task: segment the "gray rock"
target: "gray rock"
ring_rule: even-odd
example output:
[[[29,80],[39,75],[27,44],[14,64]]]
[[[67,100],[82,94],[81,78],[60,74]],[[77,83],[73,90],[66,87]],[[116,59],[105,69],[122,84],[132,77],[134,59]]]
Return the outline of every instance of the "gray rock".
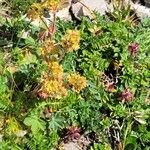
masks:
[[[73,3],[71,7],[72,7],[72,11],[74,15],[77,19],[81,19],[82,16],[89,16],[87,17],[91,18],[93,17],[91,13],[92,11],[96,11],[102,15],[109,11],[113,11],[112,3],[108,4],[108,0],[80,0],[80,2]],[[124,0],[124,4],[126,5],[130,4],[132,9],[134,9],[138,17],[142,19],[142,18],[149,17],[150,17],[150,8],[149,8],[138,3],[134,3],[130,0]],[[69,7],[62,10],[57,13],[57,16],[62,19],[69,20],[71,19],[69,12]],[[144,0],[147,1],[150,5],[150,0]],[[90,8],[91,12],[89,10]]]
[[[62,147],[63,150],[82,150],[82,148],[77,144],[79,143],[70,142],[69,143],[63,144]]]
[[[100,13],[102,15],[103,15],[107,12],[105,11],[108,11],[108,5],[105,0],[93,0],[91,3],[91,0],[81,0],[81,4],[80,2],[73,4],[72,5],[72,11],[76,18],[77,16],[78,20],[80,18],[83,16],[89,16],[87,17],[92,18],[91,10],[92,11],[96,11]]]

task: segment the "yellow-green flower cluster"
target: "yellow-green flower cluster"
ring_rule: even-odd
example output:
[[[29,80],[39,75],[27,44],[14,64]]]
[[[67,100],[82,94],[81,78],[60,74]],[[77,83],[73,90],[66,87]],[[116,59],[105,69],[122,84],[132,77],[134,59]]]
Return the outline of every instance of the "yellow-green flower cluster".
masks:
[[[58,10],[59,6],[60,0],[46,0],[43,4],[44,6],[50,10],[54,11]]]
[[[42,16],[43,14],[43,8],[41,4],[39,3],[34,3],[29,10],[27,14],[27,15],[32,21]]]
[[[78,74],[71,74],[67,77],[69,85],[71,85],[73,90],[74,91],[78,93],[84,88],[87,86],[87,81],[85,77],[81,76]]]
[[[61,49],[59,43],[55,43],[55,41],[48,39],[45,41],[44,42],[39,50],[40,50],[40,54],[44,57],[45,57],[49,60],[46,60],[51,62],[54,61],[60,61],[62,58],[62,54],[63,54]]]
[[[63,70],[62,66],[60,66],[58,62],[52,62],[50,66],[49,67],[49,74],[44,74],[42,79],[41,82],[42,84],[41,89],[42,95],[44,94],[46,98],[48,97],[52,98],[59,99],[67,95],[67,89],[65,85],[64,86]],[[76,73],[68,75],[67,79],[68,83],[72,88],[73,91],[78,93],[87,86],[87,82],[86,78],[78,74],[74,74]]]
[[[46,0],[43,4],[43,6],[46,6],[44,7],[53,12],[57,12],[57,11],[62,9],[63,8],[67,7],[69,5],[69,1],[67,0]]]
[[[48,95],[48,97],[54,98],[57,99],[63,98],[62,97],[67,95],[67,91],[65,87],[64,87],[62,82],[60,82],[57,80],[53,80],[45,79],[42,85],[42,91]]]
[[[66,33],[62,39],[62,46],[65,50],[67,52],[71,52],[75,50],[78,50],[80,47],[79,42],[80,44],[80,31],[78,30],[67,30]]]
[[[46,9],[52,12],[56,13],[57,11],[62,9],[68,6],[69,5],[69,1],[67,0],[46,0],[40,3],[35,3],[33,4],[28,12],[28,17],[32,19],[33,20],[37,19],[38,17],[43,15],[44,14],[44,10],[46,10]]]
[[[51,73],[51,75],[50,75],[53,79],[57,79],[58,81],[62,81],[63,77],[63,69],[61,65],[60,66],[58,62],[52,62],[51,64],[50,62],[49,69]]]
[[[41,86],[41,91],[47,95],[47,97],[55,98],[58,99],[62,98],[62,97],[67,95],[67,90],[63,84],[63,69],[61,65],[60,66],[58,62],[51,62],[48,67],[48,72],[45,74],[44,75],[42,79],[41,78],[42,88]]]
[[[53,54],[57,54],[59,51],[59,47],[55,42],[55,41],[48,39],[45,41],[44,42],[42,45],[41,49],[41,53],[42,55]]]

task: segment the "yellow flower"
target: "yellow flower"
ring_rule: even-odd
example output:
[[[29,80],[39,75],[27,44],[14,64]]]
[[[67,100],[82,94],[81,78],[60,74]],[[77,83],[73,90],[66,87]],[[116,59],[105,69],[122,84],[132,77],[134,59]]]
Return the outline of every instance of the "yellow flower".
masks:
[[[64,49],[68,52],[72,52],[73,50],[77,50],[81,47],[79,46],[80,40],[80,31],[76,30],[67,30],[67,31],[66,35],[62,38],[62,45]]]
[[[28,17],[32,20],[34,20],[38,18],[38,17],[43,15],[43,8],[41,4],[39,3],[34,3],[29,10],[27,14]]]
[[[54,11],[54,12],[58,10],[59,2],[59,0],[46,0],[43,4],[44,7],[49,9],[50,11]]]
[[[51,62],[51,65],[50,63],[49,68],[52,78],[59,80],[59,81],[62,80],[63,76],[63,69],[61,65],[60,66],[58,62]]]
[[[84,88],[87,86],[87,82],[85,77],[81,76],[78,74],[72,74],[67,77],[67,78],[70,85],[72,86],[73,90],[74,91],[78,93]]]
[[[41,91],[42,91],[48,94],[49,97],[58,99],[62,98],[62,97],[67,95],[67,91],[65,87],[64,87],[62,83],[56,80],[45,80],[42,85]]]
[[[60,48],[60,45],[56,44],[54,41],[50,40],[46,40],[42,45],[40,49],[38,50],[40,50],[40,54],[44,56],[45,58],[45,56],[49,58],[50,61],[57,61],[61,59],[62,57],[62,52]]]
[[[46,54],[54,54],[58,53],[59,49],[59,47],[54,41],[50,40],[47,40],[43,43],[42,47],[42,51],[41,51],[43,55]]]
[[[49,9],[50,11],[55,12],[56,12],[68,6],[69,5],[69,1],[67,0],[45,0],[47,1],[43,2],[43,5],[44,7]]]

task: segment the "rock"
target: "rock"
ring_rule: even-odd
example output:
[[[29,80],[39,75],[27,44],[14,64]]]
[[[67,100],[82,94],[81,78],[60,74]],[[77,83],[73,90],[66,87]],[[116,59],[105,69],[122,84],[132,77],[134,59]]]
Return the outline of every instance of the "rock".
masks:
[[[91,20],[93,17],[91,13],[92,11],[96,11],[102,15],[109,11],[113,11],[112,3],[108,4],[107,0],[80,0],[80,2],[76,2],[71,4],[71,0],[70,1],[70,6],[66,8],[63,10],[60,11],[55,15],[61,19],[70,20],[71,18],[69,12],[69,8],[71,7],[72,12],[74,16],[78,19],[81,19],[83,15],[84,16],[88,16]],[[132,9],[134,9],[138,17],[142,19],[146,17],[150,17],[150,8],[149,8],[138,3],[134,3],[130,0],[124,0],[124,4],[126,5],[130,4]],[[150,4],[150,0],[145,0],[147,3],[147,5]],[[75,1],[77,0],[73,0]]]
[[[70,5],[69,7],[65,8],[60,11],[56,13],[56,17],[58,17],[62,19],[63,20],[71,20],[71,17],[69,11]]]
[[[62,149],[65,150],[82,150],[82,148],[77,144],[79,143],[73,142],[68,142],[70,143],[66,143],[62,145]]]
[[[91,0],[81,0],[81,2],[82,3],[78,2],[74,4],[72,4],[72,11],[75,17],[79,19],[81,19],[82,16],[88,16],[91,20],[93,17],[91,13],[92,11],[96,11],[102,15],[103,15],[107,12],[105,11],[108,11],[108,5],[105,0],[93,0],[91,3]]]
[[[87,150],[87,149],[91,143],[91,142],[87,136],[86,135],[82,135],[78,140],[70,141],[69,141],[66,143],[65,144],[62,140],[60,147],[63,149],[61,150]]]
[[[150,17],[150,8],[143,6],[137,3],[135,5],[134,2],[131,6],[131,9],[132,7],[135,11],[138,17],[142,19],[148,17]]]

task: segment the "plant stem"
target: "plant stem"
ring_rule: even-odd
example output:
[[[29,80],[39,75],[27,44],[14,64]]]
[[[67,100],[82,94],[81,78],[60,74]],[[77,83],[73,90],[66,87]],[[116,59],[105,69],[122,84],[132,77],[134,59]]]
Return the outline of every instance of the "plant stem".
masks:
[[[123,139],[122,150],[126,149],[125,148],[127,137],[128,134],[131,129],[133,122],[129,121],[127,125],[127,127],[125,131],[124,138]]]
[[[85,5],[85,4],[80,1],[77,1],[88,10],[93,17],[94,17],[93,14],[93,13],[90,9],[90,8]]]

